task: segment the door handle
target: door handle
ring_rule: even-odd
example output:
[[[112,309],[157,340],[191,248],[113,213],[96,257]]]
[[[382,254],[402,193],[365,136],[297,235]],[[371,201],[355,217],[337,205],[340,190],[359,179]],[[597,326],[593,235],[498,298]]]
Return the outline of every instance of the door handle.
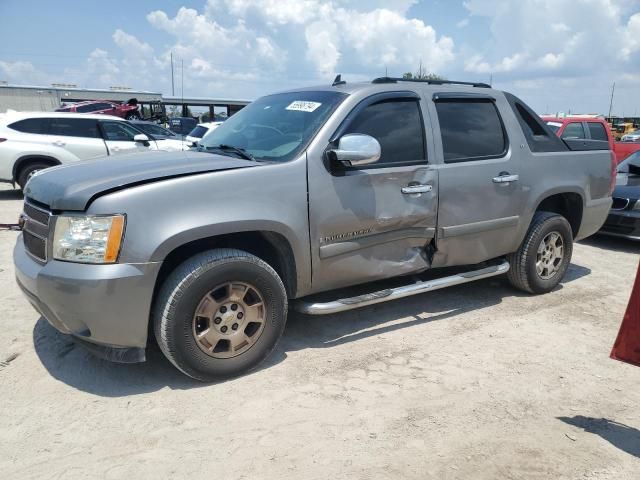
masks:
[[[500,175],[493,178],[493,182],[496,183],[507,183],[514,182],[519,180],[519,175],[511,175],[506,172],[501,172]]]
[[[417,185],[412,185],[406,186],[401,188],[401,192],[404,194],[417,194],[424,193],[432,191],[432,185],[427,185],[419,184]]]

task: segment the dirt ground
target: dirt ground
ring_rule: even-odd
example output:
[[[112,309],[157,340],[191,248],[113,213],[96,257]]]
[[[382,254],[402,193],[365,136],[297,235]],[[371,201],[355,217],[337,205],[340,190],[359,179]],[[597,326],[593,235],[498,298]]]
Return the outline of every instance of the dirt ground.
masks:
[[[640,369],[607,358],[628,300],[640,253],[640,244],[597,236],[576,245],[572,265],[562,286],[547,296],[529,296],[513,291],[501,277],[324,318],[291,314],[284,338],[272,359],[261,370],[229,382],[205,385],[189,380],[174,369],[158,350],[152,350],[145,364],[117,366],[94,358],[48,325],[29,305],[15,285],[11,256],[17,233],[4,231],[0,233],[0,474],[3,479],[147,478],[268,479],[640,479]],[[15,221],[22,205],[20,193],[0,189],[0,222]]]

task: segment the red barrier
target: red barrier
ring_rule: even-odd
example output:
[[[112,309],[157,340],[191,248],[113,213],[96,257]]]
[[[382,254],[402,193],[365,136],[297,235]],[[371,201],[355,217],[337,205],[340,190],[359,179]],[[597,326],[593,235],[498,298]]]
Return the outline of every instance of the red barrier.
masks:
[[[611,358],[635,365],[640,367],[640,264],[639,266],[631,296],[624,318],[610,356]]]

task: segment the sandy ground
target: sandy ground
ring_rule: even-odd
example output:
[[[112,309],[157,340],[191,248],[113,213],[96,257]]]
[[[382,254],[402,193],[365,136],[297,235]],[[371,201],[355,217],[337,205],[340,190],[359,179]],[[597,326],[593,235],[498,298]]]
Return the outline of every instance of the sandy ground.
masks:
[[[157,350],[152,350],[145,365],[117,365],[97,360],[50,327],[28,304],[15,286],[11,254],[17,233],[0,231],[0,476],[4,479],[145,478],[270,479],[640,479],[640,369],[607,359],[628,299],[639,257],[640,244],[597,237],[578,244],[565,282],[550,295],[532,297],[513,291],[501,277],[325,318],[291,315],[283,340],[271,361],[257,372],[229,382],[206,385],[193,382],[173,369]],[[20,194],[0,189],[0,222],[14,221],[21,208]]]

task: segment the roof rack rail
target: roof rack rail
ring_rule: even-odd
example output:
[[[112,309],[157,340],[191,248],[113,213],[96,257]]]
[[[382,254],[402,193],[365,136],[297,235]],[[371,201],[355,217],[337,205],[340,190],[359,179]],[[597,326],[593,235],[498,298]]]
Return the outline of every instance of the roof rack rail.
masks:
[[[481,88],[491,88],[491,86],[485,83],[477,82],[468,82],[447,80],[415,79],[409,79],[393,77],[377,77],[372,82],[373,84],[407,82],[425,83],[433,85],[458,85],[471,86]]]

